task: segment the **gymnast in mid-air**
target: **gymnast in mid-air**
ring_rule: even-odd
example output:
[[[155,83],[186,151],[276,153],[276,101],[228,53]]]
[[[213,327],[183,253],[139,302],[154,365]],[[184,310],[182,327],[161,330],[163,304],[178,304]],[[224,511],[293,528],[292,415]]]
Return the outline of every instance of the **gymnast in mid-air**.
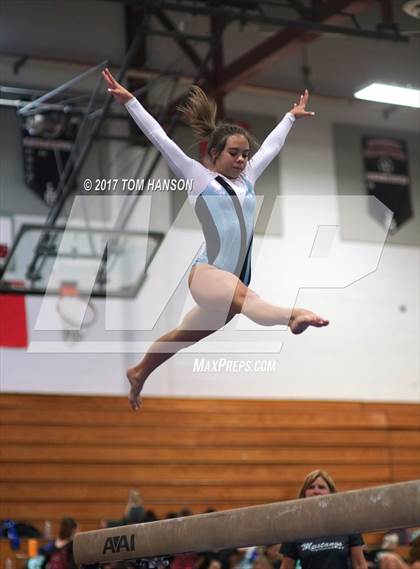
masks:
[[[108,69],[102,72],[109,91],[119,103],[124,104],[137,125],[162,155],[174,174],[180,178],[193,181],[193,190],[188,194],[203,229],[205,245],[193,263],[189,276],[189,290],[197,304],[184,318],[180,325],[154,342],[139,363],[126,371],[130,386],[129,400],[134,411],[140,408],[140,393],[147,378],[154,370],[180,350],[192,345],[220,329],[236,315],[240,313],[262,326],[288,325],[292,333],[300,334],[310,326],[323,327],[328,325],[329,321],[306,309],[281,307],[265,301],[249,288],[251,277],[251,256],[256,200],[253,186],[265,169],[281,150],[290,129],[297,118],[310,117],[315,113],[306,110],[309,95],[307,91],[268,136],[259,148],[253,137],[241,126],[224,122],[216,124],[217,106],[197,85],[192,87],[186,104],[179,109],[199,140],[207,140],[207,165],[202,164],[186,155],[167,135],[165,131],[132,94],[116,81]]]

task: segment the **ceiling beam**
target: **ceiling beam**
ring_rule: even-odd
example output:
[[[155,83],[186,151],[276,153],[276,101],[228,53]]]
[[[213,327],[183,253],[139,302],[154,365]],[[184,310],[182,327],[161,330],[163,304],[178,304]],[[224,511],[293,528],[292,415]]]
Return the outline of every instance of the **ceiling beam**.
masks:
[[[303,18],[309,18],[310,16],[311,8],[308,9],[303,3],[301,0],[287,0],[287,1],[291,8],[292,8]]]
[[[188,58],[192,62],[196,68],[200,68],[202,65],[202,60],[194,48],[185,40],[185,39],[179,38],[177,42],[180,48]],[[167,15],[163,10],[158,10],[155,15],[166,30],[170,32],[174,32],[178,31],[178,29],[171,19]]]
[[[322,33],[300,29],[282,29],[252,49],[224,68],[220,74],[220,81],[215,90],[209,86],[209,90],[213,96],[220,93],[226,94],[246,82],[252,76],[278,61],[285,58],[299,50],[305,45],[312,42],[321,37]],[[323,24],[334,25],[350,16],[354,16],[368,8],[376,0],[343,0],[337,1],[331,0],[324,5],[320,14],[320,20]]]
[[[117,0],[124,3],[131,3],[148,10],[153,13],[158,9],[189,14],[195,16],[200,15],[208,17],[217,16],[227,24],[238,21],[242,27],[249,23],[274,25],[280,28],[289,28],[310,31],[320,34],[329,33],[372,39],[403,42],[408,42],[407,38],[396,30],[381,31],[376,28],[372,29],[363,29],[359,27],[337,26],[334,19],[323,22],[322,16],[330,9],[332,14],[338,15],[340,19],[352,16],[353,7],[344,13],[342,6],[350,5],[354,7],[354,13],[361,12],[360,7],[364,7],[379,0],[361,0],[350,2],[327,0],[312,0],[312,7],[307,9],[305,18],[288,18],[264,14],[262,10],[256,11],[248,11],[246,4],[241,5],[241,9],[218,3],[197,2],[197,0],[160,0],[154,4],[150,4],[150,0]],[[266,4],[273,6],[273,0],[269,1],[260,0],[259,8]],[[287,0],[290,8],[299,0]],[[238,1],[244,3],[244,0],[235,0],[235,6]],[[116,0],[107,0],[115,2]]]
[[[383,30],[391,30],[398,34],[398,26],[395,22],[393,9],[392,0],[380,0],[382,20],[382,23],[378,24],[378,29],[382,31]]]

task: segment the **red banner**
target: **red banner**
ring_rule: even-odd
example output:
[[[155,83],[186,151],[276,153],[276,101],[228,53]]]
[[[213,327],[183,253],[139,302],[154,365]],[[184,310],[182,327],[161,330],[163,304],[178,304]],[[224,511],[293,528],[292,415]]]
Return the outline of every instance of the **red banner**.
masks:
[[[25,297],[22,295],[6,294],[0,294],[0,347],[26,348],[28,344],[27,323],[26,316]]]

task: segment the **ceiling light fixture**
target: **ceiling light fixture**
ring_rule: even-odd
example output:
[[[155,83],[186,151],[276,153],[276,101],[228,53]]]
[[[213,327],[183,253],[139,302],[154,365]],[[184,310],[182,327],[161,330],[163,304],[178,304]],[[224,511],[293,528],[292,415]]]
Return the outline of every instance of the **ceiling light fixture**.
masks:
[[[359,99],[404,106],[416,108],[420,108],[420,90],[412,88],[402,87],[394,85],[379,83],[373,83],[353,94],[354,96]]]

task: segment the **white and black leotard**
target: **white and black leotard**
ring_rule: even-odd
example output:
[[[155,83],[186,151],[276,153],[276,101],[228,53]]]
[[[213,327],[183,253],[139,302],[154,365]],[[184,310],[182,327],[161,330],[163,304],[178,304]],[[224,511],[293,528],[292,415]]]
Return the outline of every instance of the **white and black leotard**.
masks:
[[[260,175],[282,148],[288,133],[295,120],[294,114],[287,113],[282,120],[267,137],[257,152],[249,161],[244,170],[238,178],[230,179],[207,168],[199,162],[186,155],[167,135],[161,126],[144,108],[135,97],[125,105],[128,111],[144,134],[161,153],[175,175],[182,179],[194,181],[189,197],[202,226],[205,239],[205,245],[193,264],[206,263],[234,274],[248,286],[251,276],[251,254],[256,202],[254,184]]]

